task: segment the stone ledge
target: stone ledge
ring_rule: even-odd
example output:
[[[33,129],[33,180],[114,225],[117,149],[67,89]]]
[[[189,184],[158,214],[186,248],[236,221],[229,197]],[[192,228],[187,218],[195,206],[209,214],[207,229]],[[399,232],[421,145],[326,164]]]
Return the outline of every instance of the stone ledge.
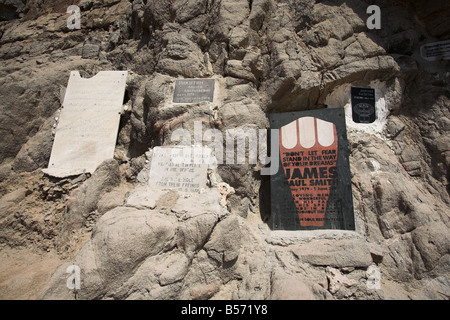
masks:
[[[282,246],[287,246],[295,244],[304,243],[310,242],[314,240],[325,239],[337,240],[350,239],[359,239],[364,240],[364,237],[359,233],[355,231],[343,230],[333,230],[310,230],[288,231],[269,231],[266,236],[265,240],[268,244]]]

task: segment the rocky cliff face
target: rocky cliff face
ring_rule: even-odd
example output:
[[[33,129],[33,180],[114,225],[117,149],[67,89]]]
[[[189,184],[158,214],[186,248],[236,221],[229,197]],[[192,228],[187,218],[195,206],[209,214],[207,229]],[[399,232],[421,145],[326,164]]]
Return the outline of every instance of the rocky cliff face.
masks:
[[[420,57],[419,46],[425,43],[448,39],[450,32],[446,17],[450,11],[448,1],[377,1],[381,9],[381,30],[366,27],[368,1],[214,0],[96,0],[10,1],[0,1],[0,83],[0,182],[0,294],[3,298],[164,299],[445,299],[450,296],[449,177],[450,156],[449,61],[427,62]],[[347,126],[357,232],[335,231],[274,232],[266,226],[270,205],[268,176],[261,176],[257,165],[219,165],[212,173],[207,191],[187,197],[174,192],[153,190],[145,183],[153,146],[171,145],[170,134],[178,128],[193,129],[194,121],[202,121],[203,129],[268,128],[268,113],[349,106],[348,93],[351,85],[372,85],[383,117],[371,126]],[[86,78],[102,70],[129,70],[125,101],[127,109],[122,116],[114,160],[104,162],[94,174],[58,179],[46,176],[40,171],[48,165],[53,139],[52,134],[70,71],[77,70]],[[174,79],[214,77],[219,85],[219,96],[214,102],[172,106],[166,102],[172,96]],[[76,294],[66,287],[67,265],[80,266],[82,286]],[[68,30],[66,8],[73,3],[81,8],[81,30]],[[377,265],[381,272],[381,289],[372,289],[367,284],[367,267]]]

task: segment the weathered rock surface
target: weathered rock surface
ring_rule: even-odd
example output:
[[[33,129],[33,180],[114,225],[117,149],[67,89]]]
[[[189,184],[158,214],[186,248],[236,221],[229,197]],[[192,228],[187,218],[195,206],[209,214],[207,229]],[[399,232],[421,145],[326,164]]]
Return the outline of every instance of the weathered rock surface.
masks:
[[[272,277],[272,284],[271,282],[272,291],[270,299],[275,300],[317,300],[332,299],[332,296],[329,292],[319,285],[307,279],[303,279],[300,277],[286,274],[278,270],[277,269]]]
[[[137,0],[80,0],[81,30],[68,30],[66,9],[74,1],[0,1],[0,129],[0,247],[28,247],[65,261],[56,271],[48,269],[47,276],[54,275],[37,297],[45,299],[75,299],[74,292],[66,287],[68,265],[78,265],[81,270],[81,287],[75,297],[83,299],[447,299],[450,295],[449,178],[450,154],[450,126],[448,61],[428,62],[420,58],[419,47],[425,43],[448,39],[450,5],[445,1],[378,1],[382,13],[381,30],[369,30],[366,25],[368,1],[262,0],[183,1]],[[194,121],[201,121],[203,131],[213,128],[224,135],[228,129],[269,129],[268,113],[349,106],[348,91],[351,85],[375,86],[381,119],[371,126],[347,125],[357,231],[275,232],[267,228],[269,177],[259,175],[259,164],[218,164],[204,193],[188,195],[166,190],[154,190],[147,186],[152,146],[172,145],[171,134],[181,127],[194,134]],[[43,175],[39,169],[46,168],[53,139],[52,134],[70,70],[78,70],[87,78],[102,70],[129,70],[115,159],[102,164],[94,174],[57,179]],[[192,104],[171,104],[175,80],[190,77],[216,79],[215,101]],[[381,270],[381,289],[368,289],[366,268],[376,264]],[[36,298],[36,288],[20,295],[25,298]],[[219,184],[226,183],[228,194],[221,193]],[[0,263],[0,270],[9,266]]]

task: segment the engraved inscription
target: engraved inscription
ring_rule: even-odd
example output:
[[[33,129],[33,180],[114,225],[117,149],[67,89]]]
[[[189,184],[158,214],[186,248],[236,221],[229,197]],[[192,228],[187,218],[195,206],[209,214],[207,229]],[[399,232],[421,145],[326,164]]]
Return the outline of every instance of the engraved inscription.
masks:
[[[172,147],[155,147],[153,150],[152,160],[149,178],[149,183],[151,186],[163,189],[174,189],[178,191],[195,193],[206,187],[207,171],[208,166],[204,156],[209,157],[209,153],[196,152],[194,147],[184,146],[176,146]]]
[[[174,93],[173,98],[173,103],[196,103],[204,101],[213,102],[214,95],[215,79],[185,79],[183,80],[176,80]]]

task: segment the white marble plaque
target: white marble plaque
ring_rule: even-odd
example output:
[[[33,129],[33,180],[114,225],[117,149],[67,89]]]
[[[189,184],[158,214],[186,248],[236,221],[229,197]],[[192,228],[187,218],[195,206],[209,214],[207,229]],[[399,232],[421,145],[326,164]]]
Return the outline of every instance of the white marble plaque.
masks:
[[[42,171],[46,174],[57,177],[64,177],[85,172],[93,173],[99,164],[108,159],[113,158],[119,126],[121,109],[122,108],[127,75],[127,71],[102,71],[90,78],[82,78],[78,71],[72,71],[70,76],[65,94],[62,110],[60,114],[48,167]]]
[[[182,192],[186,192],[195,193],[206,187],[208,163],[210,155],[210,150],[199,147],[181,146],[173,146],[169,147],[154,147],[153,152],[149,177],[149,185],[161,189],[173,189]]]

